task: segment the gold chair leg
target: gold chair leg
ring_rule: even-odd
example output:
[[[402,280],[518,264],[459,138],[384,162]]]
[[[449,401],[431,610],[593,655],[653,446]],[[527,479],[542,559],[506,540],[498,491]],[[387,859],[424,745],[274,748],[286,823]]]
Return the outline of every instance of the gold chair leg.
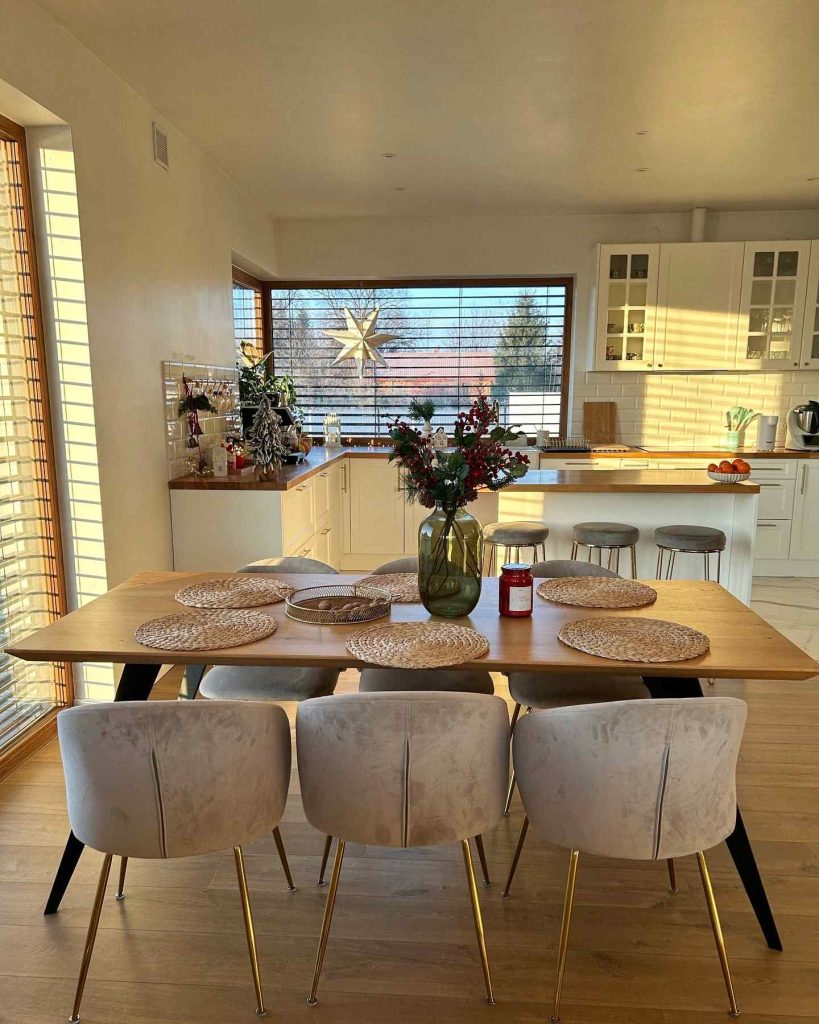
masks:
[[[713,932],[728,997],[730,1006],[729,1015],[733,1017],[738,1017],[740,1013],[736,1002],[724,939],[716,903],[704,853],[698,852],[697,857],[700,874],[710,917]]]
[[[326,835],[325,839],[317,885],[322,886],[326,885],[325,878],[325,874],[332,842],[332,836]]]
[[[553,1024],[557,1024],[560,1020],[559,1014],[571,923],[576,879],[579,854],[579,850],[572,850],[570,860],[562,921],[553,1011],[550,1019]]]
[[[262,1017],[267,1015],[263,995],[253,921],[242,848],[236,845],[234,852],[248,947],[257,1003],[256,1016]]]
[[[128,861],[128,857],[122,857],[120,863],[118,886],[114,897],[121,902],[125,897],[125,891],[124,886]]]
[[[678,890],[676,876],[675,864],[673,858],[667,858],[667,866],[669,878],[669,883],[671,894],[677,894]]]
[[[510,724],[510,742],[521,711],[521,705],[516,702],[515,706],[512,713]]]
[[[475,844],[479,859],[483,876],[483,884],[487,887],[491,885],[482,837],[479,833],[474,838]]]
[[[307,1000],[308,1005],[317,1005],[317,990],[330,930],[346,842],[343,838],[339,837],[323,919],[320,940],[316,958],[313,981],[310,993]]]
[[[277,850],[289,889],[292,893],[296,888],[293,882],[285,849],[279,827],[278,826],[273,829],[273,835]]]
[[[99,923],[112,861],[114,855],[106,854],[103,861],[87,933],[71,1017],[69,1019],[72,1024],[77,1024],[80,1019],[79,1011]]]
[[[487,950],[479,899],[473,864],[468,840],[462,840],[462,847],[475,927],[484,979],[486,992],[486,1003],[491,1006],[495,1005],[491,981]]]
[[[504,810],[504,816],[508,816],[510,812],[510,809],[516,785],[516,776],[513,768],[511,774]]]
[[[528,816],[524,815],[523,821],[513,856],[508,875],[501,897],[505,899],[509,897],[510,889],[511,885],[521,853],[529,825],[529,821]]]

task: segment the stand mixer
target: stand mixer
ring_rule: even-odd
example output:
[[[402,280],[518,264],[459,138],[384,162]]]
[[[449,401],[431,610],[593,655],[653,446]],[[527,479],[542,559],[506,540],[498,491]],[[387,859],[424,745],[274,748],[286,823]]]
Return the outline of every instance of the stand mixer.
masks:
[[[787,422],[790,439],[788,448],[802,451],[809,450],[819,451],[819,401],[812,400],[790,409]]]

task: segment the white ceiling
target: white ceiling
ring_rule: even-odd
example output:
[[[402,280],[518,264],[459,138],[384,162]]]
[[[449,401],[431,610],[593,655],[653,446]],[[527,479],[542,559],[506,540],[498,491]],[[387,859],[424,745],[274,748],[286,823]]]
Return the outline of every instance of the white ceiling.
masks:
[[[530,213],[563,210],[634,211],[691,207],[795,209],[819,206],[819,2],[812,0],[365,0],[38,0],[54,16],[277,216],[414,215],[456,213]]]

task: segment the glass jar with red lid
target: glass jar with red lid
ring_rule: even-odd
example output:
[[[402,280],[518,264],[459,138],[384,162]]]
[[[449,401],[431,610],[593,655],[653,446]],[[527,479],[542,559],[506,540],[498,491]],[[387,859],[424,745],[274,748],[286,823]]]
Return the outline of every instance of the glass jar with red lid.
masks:
[[[521,563],[510,563],[502,566],[502,571],[499,583],[499,611],[502,616],[519,617],[531,616],[533,605],[533,578],[530,565]]]

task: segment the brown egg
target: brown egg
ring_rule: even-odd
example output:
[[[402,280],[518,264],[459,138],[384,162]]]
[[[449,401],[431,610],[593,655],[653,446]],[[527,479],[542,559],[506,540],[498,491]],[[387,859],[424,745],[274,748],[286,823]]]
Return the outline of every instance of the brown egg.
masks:
[[[327,610],[332,608],[332,603],[326,599],[319,602],[317,607],[322,610]]]

